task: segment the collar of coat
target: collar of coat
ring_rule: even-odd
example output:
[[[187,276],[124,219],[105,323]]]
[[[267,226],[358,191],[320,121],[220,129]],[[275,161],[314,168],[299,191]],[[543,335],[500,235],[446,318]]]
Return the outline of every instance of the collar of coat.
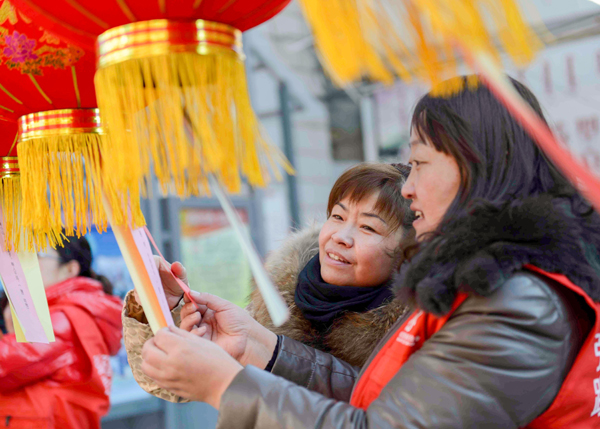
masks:
[[[314,226],[291,235],[281,247],[267,258],[265,265],[275,286],[279,289],[290,310],[290,320],[277,329],[273,326],[260,293],[254,287],[251,297],[251,302],[247,308],[257,321],[278,335],[283,335],[329,353],[355,366],[362,366],[379,341],[399,317],[408,310],[401,300],[396,299],[378,308],[363,313],[349,312],[339,317],[325,334],[318,332],[295,305],[294,296],[299,274],[311,258],[318,253],[318,238],[320,227]]]
[[[490,294],[504,283],[514,272],[522,269],[524,265],[531,264],[549,272],[563,274],[580,287],[595,301],[600,301],[600,217],[595,212],[585,216],[575,216],[571,201],[545,195],[513,201],[500,209],[482,205],[451,222],[440,235],[424,246],[410,262],[405,262],[393,285],[399,299],[414,303],[425,311],[440,315],[447,314],[459,290],[486,296]]]

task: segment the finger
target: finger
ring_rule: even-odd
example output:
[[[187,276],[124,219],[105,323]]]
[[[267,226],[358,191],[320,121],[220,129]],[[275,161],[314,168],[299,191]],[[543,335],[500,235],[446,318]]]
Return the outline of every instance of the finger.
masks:
[[[200,326],[202,327],[195,327],[195,328],[191,330],[191,333],[199,337],[204,337],[208,330],[209,329],[205,326]]]
[[[188,284],[187,273],[187,271],[183,265],[179,262],[174,262],[170,267],[170,269],[172,273],[186,284]]]
[[[142,361],[148,365],[152,367],[159,368],[163,368],[167,358],[167,354],[156,345],[154,338],[150,338],[144,345],[142,349]]]
[[[180,312],[181,318],[182,319],[198,311],[195,303],[192,303],[188,302],[187,304],[183,305]]]
[[[160,271],[164,271],[169,272],[171,269],[171,264],[170,264],[163,258],[157,255],[153,255],[154,260],[156,265],[159,270]]]
[[[155,381],[162,387],[166,387],[162,383],[166,380],[161,366],[157,366],[149,364],[148,362],[144,360],[141,365],[141,369],[143,373]]]
[[[173,342],[179,345],[182,341],[189,340],[197,341],[198,338],[194,335],[189,332],[174,326],[170,326],[165,330],[174,338],[178,338]]]
[[[191,295],[195,302],[201,305],[205,306],[209,309],[216,311],[220,311],[224,310],[228,308],[236,307],[235,305],[228,301],[217,296],[208,293],[192,291]]]
[[[182,329],[189,332],[202,321],[199,313],[196,312],[192,314],[181,320],[180,327]]]
[[[196,291],[191,290],[190,293],[191,296],[194,301],[195,305],[195,310],[200,311],[201,314],[203,314],[207,311],[208,307],[206,305],[199,302],[198,301],[196,297],[201,297],[201,293]],[[202,298],[197,298],[200,299]]]
[[[180,335],[175,334],[171,329],[171,327],[161,329],[154,335],[154,344],[167,355],[174,354],[178,353],[179,348],[183,345],[183,341]],[[183,331],[178,328],[174,328],[185,333],[188,334],[190,333],[186,331]]]

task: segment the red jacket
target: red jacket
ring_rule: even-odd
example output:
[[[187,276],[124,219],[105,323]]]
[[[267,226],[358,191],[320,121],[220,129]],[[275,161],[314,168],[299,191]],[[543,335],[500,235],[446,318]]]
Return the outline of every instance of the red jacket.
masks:
[[[118,352],[122,335],[121,312],[122,304],[119,298],[104,294],[101,283],[85,277],[77,277],[45,289],[56,340],[53,344],[39,344],[17,343],[14,334],[6,335],[0,340],[0,427],[36,429],[41,428],[100,428],[100,418],[108,412],[111,375],[109,356]]]

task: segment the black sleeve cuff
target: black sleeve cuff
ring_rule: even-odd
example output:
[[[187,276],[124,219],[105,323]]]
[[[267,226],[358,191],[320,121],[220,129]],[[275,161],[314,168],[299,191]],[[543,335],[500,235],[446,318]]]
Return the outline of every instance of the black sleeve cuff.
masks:
[[[267,365],[264,370],[268,372],[271,372],[276,361],[279,351],[281,339],[281,338],[278,334],[277,338],[277,342],[272,356],[268,364]]]

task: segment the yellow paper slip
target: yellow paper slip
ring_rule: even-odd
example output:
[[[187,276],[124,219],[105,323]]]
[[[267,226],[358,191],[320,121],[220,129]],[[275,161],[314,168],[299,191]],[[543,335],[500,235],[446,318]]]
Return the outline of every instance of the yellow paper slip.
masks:
[[[139,297],[146,316],[154,334],[160,329],[174,324],[166,299],[160,278],[148,240],[142,228],[132,230],[129,226],[114,225],[111,211],[108,201],[104,195],[103,199],[106,212],[121,252],[133,281],[135,289]]]

